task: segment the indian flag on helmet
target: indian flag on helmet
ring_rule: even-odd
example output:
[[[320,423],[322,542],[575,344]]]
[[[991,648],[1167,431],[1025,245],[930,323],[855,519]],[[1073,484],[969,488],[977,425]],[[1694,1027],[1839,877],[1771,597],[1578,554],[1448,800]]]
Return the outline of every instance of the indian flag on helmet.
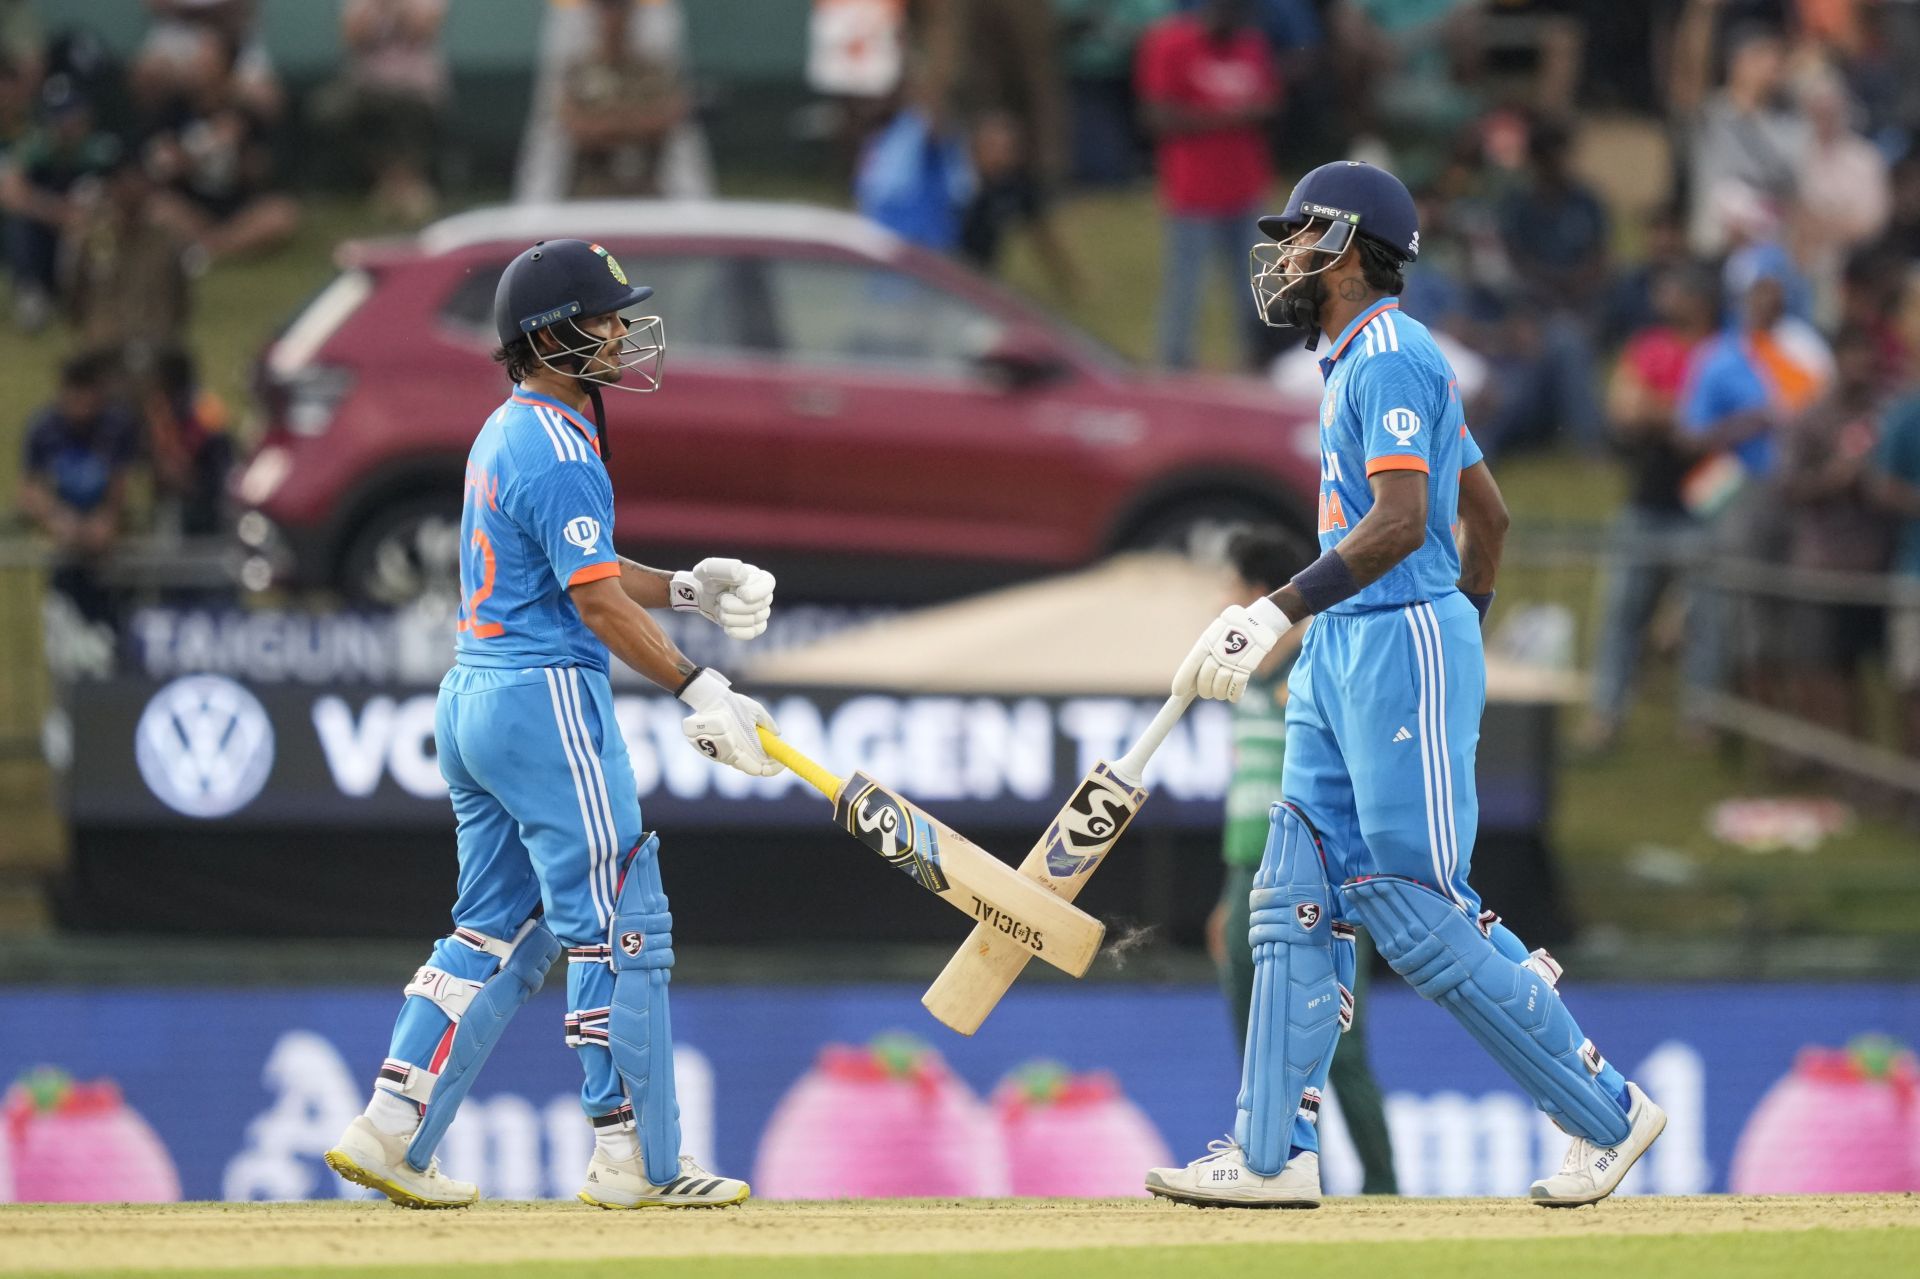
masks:
[[[595,243],[590,245],[591,249],[605,260],[611,274],[620,285],[626,286],[629,282],[621,266],[605,247]]]

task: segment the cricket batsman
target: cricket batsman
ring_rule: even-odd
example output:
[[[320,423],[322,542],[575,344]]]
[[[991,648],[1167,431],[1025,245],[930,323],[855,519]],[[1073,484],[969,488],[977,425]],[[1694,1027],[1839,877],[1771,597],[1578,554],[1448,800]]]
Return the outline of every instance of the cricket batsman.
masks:
[[[1315,1120],[1353,985],[1352,925],[1364,926],[1389,964],[1423,996],[1447,1009],[1573,1141],[1559,1172],[1531,1186],[1532,1201],[1552,1208],[1592,1203],[1610,1194],[1665,1127],[1666,1114],[1600,1054],[1555,992],[1560,969],[1544,951],[1530,951],[1480,903],[1467,878],[1478,818],[1473,767],[1486,686],[1480,626],[1491,600],[1508,518],[1499,491],[1467,429],[1453,374],[1425,327],[1398,310],[1404,268],[1419,252],[1416,206],[1401,181],[1382,169],[1351,160],[1318,167],[1299,180],[1283,213],[1259,220],[1272,242],[1253,248],[1255,303],[1269,325],[1307,329],[1309,350],[1325,335],[1318,532],[1323,554],[1271,595],[1226,609],[1200,637],[1174,677],[1173,692],[1234,701],[1283,633],[1312,619],[1290,681],[1282,791],[1249,902],[1255,983],[1234,1135],[1186,1167],[1149,1170],[1150,1193],[1202,1206],[1317,1207],[1321,1197]]]
[[[461,1207],[478,1199],[477,1187],[440,1172],[434,1151],[506,1025],[564,952],[569,1002],[564,1034],[586,1073],[581,1098],[596,1138],[580,1199],[602,1208],[722,1206],[746,1200],[747,1183],[709,1174],[681,1152],[668,1004],[673,922],[659,873],[657,835],[643,833],[634,774],[615,718],[608,673],[609,652],[690,705],[684,733],[700,752],[756,777],[781,768],[763,753],[754,728],[772,717],[715,671],[693,666],[646,613],[647,608],[696,610],[742,641],[765,630],[775,585],[772,574],[734,559],[708,559],[678,574],[645,567],[617,556],[600,389],[655,390],[665,343],[660,318],[630,315],[653,291],[632,284],[607,250],[575,239],[536,243],[509,264],[495,291],[496,355],[515,387],[479,431],[466,466],[456,663],[438,690],[435,744],[456,817],[459,871],[452,929],[413,976],[369,1104],[324,1158],[339,1175],[411,1208]]]

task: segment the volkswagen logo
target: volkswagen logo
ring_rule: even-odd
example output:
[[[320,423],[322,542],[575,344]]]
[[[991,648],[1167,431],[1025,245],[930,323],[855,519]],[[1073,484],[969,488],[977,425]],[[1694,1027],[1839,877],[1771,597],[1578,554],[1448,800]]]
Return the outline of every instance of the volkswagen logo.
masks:
[[[244,686],[217,675],[190,675],[172,681],[155,694],[141,715],[136,731],[136,759],[141,775],[156,798],[173,810],[187,816],[206,819],[225,817],[243,808],[259,794],[271,771],[274,757],[273,729],[262,705]]]

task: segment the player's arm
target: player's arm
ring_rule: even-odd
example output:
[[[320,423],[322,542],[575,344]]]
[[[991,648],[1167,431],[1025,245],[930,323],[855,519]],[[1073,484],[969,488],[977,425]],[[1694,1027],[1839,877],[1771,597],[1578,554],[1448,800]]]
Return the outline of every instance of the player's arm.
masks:
[[[1343,600],[1378,579],[1421,546],[1425,539],[1428,502],[1428,473],[1423,470],[1385,470],[1369,477],[1374,505],[1339,544],[1287,584],[1267,597],[1294,624]]]
[[[567,590],[582,620],[618,659],[665,690],[676,693],[697,672],[698,666],[685,656],[648,613],[626,590],[627,562],[623,561],[621,575],[602,577],[571,586]]]
[[[1461,567],[1458,588],[1474,604],[1484,619],[1491,605],[1510,518],[1504,499],[1486,461],[1482,460],[1464,469],[1460,475],[1457,542]]]
[[[779,726],[756,700],[734,691],[725,676],[710,668],[699,667],[686,657],[640,604],[624,590],[623,573],[588,578],[571,585],[567,591],[583,622],[615,657],[691,706],[693,712],[683,720],[683,732],[700,752],[751,775],[770,776],[783,767],[764,753],[754,727],[762,723],[777,734]]]

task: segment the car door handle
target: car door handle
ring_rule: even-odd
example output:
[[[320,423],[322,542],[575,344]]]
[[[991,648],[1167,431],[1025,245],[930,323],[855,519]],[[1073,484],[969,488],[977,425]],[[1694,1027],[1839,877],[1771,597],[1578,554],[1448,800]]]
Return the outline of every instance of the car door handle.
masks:
[[[844,398],[839,389],[829,386],[815,385],[795,388],[788,393],[787,402],[791,411],[800,416],[823,418],[837,416],[841,412]]]

